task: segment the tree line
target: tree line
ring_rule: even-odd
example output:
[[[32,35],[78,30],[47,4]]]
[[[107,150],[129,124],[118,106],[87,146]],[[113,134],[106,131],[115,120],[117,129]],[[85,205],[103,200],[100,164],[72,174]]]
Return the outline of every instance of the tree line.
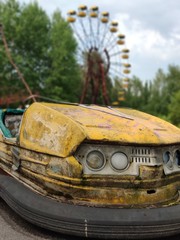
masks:
[[[173,123],[174,124],[180,127],[180,66],[173,65],[169,65],[167,73],[163,72],[163,70],[159,69],[156,74],[155,78],[150,81],[142,82],[139,78],[135,76],[130,80],[128,89],[126,93],[125,100],[121,105],[141,110],[143,111],[162,118]]]
[[[4,32],[8,42],[8,46],[13,59],[19,68],[30,87],[33,93],[59,100],[74,102],[79,102],[83,85],[82,70],[76,59],[77,43],[73,35],[72,30],[66,21],[62,16],[60,10],[56,10],[51,17],[39,6],[37,2],[33,2],[29,4],[21,4],[16,0],[0,0],[0,22],[3,26]],[[134,76],[130,79],[128,88],[125,94],[125,101],[119,102],[119,106],[133,108],[141,110],[163,118],[180,127],[180,66],[170,65],[166,73],[159,69],[154,79],[144,82],[139,77]],[[6,96],[11,92],[19,94],[24,91],[24,87],[18,77],[17,73],[9,62],[0,35],[0,97]],[[109,91],[111,102],[118,100],[118,92],[122,90],[121,79],[108,79]]]

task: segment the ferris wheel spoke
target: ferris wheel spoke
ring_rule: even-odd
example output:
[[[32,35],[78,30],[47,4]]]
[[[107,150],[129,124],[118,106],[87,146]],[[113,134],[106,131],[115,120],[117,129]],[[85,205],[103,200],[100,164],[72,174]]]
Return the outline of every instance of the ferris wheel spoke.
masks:
[[[116,38],[113,39],[115,40],[112,40],[109,44],[110,47],[112,44],[116,44],[121,45],[125,44],[124,38],[125,40],[125,35],[123,34],[118,34]]]
[[[88,49],[88,47],[84,41],[81,36],[78,32],[75,26],[73,26],[73,29],[75,34],[81,43],[84,48],[87,49]]]
[[[105,24],[102,25],[100,17],[98,21],[100,26],[99,29],[99,39],[98,40],[99,44],[98,49],[99,47],[100,51],[103,49],[103,44],[105,36],[106,38],[107,31],[108,29],[107,24],[103,23]]]
[[[107,51],[109,52],[114,51],[112,50],[118,46],[116,45],[115,43],[114,45],[106,46]]]
[[[116,66],[111,65],[111,70],[115,72],[116,72],[124,78],[128,78],[127,75],[128,74],[125,74],[122,72],[119,74],[119,71]]]
[[[112,54],[110,54],[110,57],[112,57],[122,54],[122,51],[121,50]]]
[[[80,55],[84,52],[84,49],[82,47],[78,46],[77,49],[77,54],[81,54]]]
[[[109,42],[110,42],[113,36],[113,34],[110,34],[108,38],[106,40],[105,38],[104,44],[104,48],[108,48],[106,47],[109,46]]]
[[[105,47],[109,50],[107,51],[110,51],[116,47],[117,47],[117,38],[114,38],[113,41],[112,41]]]
[[[119,66],[116,64],[117,65],[111,64],[111,70],[115,72],[120,75],[122,74],[120,70],[121,68],[121,66]]]
[[[98,20],[97,27],[97,37],[98,43],[97,47],[100,48],[99,35],[100,37],[100,22],[101,24],[99,17],[98,19],[97,22]],[[98,14],[99,16],[99,13]]]
[[[117,70],[117,68],[111,65],[111,70],[110,71],[114,73],[117,73],[115,74],[122,77],[126,77],[125,76],[124,74],[119,72],[119,70]]]
[[[110,32],[109,38],[107,38],[105,43],[104,44],[105,48],[110,45],[111,45],[111,42],[114,41],[115,37],[115,34],[118,30],[117,26],[118,28],[118,23],[116,22],[111,22],[110,26],[109,27],[109,34]]]
[[[104,33],[105,35],[105,28],[106,28],[105,24],[101,25],[101,21],[100,18],[98,19],[100,24],[98,25],[100,25],[99,30],[99,40],[98,38],[99,42],[100,44],[103,38]]]
[[[92,25],[92,19],[89,14],[88,18],[90,31],[91,36],[89,37],[92,37],[92,47],[95,47],[95,41],[94,38],[95,40],[94,33]]]
[[[114,37],[109,43],[107,47],[109,48],[113,45],[117,45],[117,37]]]
[[[104,39],[105,41],[106,36],[108,33],[107,29],[108,31],[108,24],[105,24],[104,31],[102,37],[100,41],[100,48],[103,49]]]
[[[91,41],[91,37],[90,39],[83,23],[83,19],[81,18],[79,18],[79,21],[85,37],[86,39],[88,49],[92,44]]]
[[[111,65],[122,67],[123,65],[123,63],[113,62],[111,62]]]

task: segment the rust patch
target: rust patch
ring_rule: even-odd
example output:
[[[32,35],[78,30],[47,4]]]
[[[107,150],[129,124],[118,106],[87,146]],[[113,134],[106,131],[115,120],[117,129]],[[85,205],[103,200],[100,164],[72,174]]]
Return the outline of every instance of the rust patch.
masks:
[[[152,166],[154,167],[141,165],[139,166],[140,172],[140,173],[139,177],[144,180],[148,180],[149,178],[149,180],[160,179],[164,177],[165,177],[164,172],[163,166]]]

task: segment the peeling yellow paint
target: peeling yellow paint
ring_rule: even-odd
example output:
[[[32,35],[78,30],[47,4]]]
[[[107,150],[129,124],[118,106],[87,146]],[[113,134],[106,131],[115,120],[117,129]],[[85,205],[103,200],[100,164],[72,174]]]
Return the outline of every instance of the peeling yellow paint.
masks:
[[[67,183],[35,173],[23,168],[22,170],[23,174],[27,176],[33,180],[37,181],[41,185],[42,189],[46,189],[47,192],[51,195],[58,197],[59,200],[61,200],[61,196],[66,198],[66,201],[72,200],[78,203],[87,202],[90,204],[96,204],[100,205],[104,204],[111,205],[120,205],[124,206],[137,205],[162,204],[166,204],[169,202],[173,202],[177,200],[178,196],[178,192],[176,184],[169,184],[165,186],[156,188],[149,189],[139,188],[121,188],[121,186],[117,187],[99,187],[97,186],[91,187],[80,185],[72,185],[71,183]]]
[[[126,109],[119,109],[107,108],[96,106],[91,106],[61,105],[55,104],[43,103],[42,105],[46,106],[48,110],[49,109],[53,109],[69,118],[81,127],[84,131],[86,133],[87,139],[92,140],[114,142],[130,144],[134,143],[139,144],[154,144],[152,145],[180,143],[180,129],[176,127],[171,124],[160,119],[144,113],[138,111]]]
[[[62,159],[56,158],[52,158],[47,167],[47,174],[53,178],[58,179],[63,176],[69,177],[72,178],[81,178],[82,176],[82,165],[80,165],[78,161],[73,157],[72,156],[67,158]]]
[[[82,128],[75,122],[61,113],[56,111],[53,109],[39,103],[34,103],[28,108],[23,117],[20,134],[20,146],[27,149],[33,150],[38,152],[45,153],[57,156],[64,157],[70,155],[72,151],[76,150],[80,143],[85,139],[86,135]]]

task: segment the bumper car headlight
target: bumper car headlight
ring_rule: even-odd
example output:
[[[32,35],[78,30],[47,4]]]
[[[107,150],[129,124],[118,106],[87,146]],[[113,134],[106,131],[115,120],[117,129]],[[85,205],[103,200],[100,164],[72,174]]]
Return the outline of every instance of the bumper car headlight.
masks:
[[[104,167],[105,163],[105,158],[103,154],[99,151],[95,150],[96,151],[92,151],[89,153],[88,154],[86,158],[86,163],[87,167],[91,169],[91,170],[98,171],[102,169]]]
[[[129,164],[127,156],[124,153],[118,152],[114,154],[113,154],[111,158],[111,165],[113,168],[114,169],[120,171],[125,170],[128,166]]]
[[[163,161],[166,166],[170,169],[174,168],[173,167],[173,162],[171,160],[171,155],[169,151],[166,151],[163,155]]]

